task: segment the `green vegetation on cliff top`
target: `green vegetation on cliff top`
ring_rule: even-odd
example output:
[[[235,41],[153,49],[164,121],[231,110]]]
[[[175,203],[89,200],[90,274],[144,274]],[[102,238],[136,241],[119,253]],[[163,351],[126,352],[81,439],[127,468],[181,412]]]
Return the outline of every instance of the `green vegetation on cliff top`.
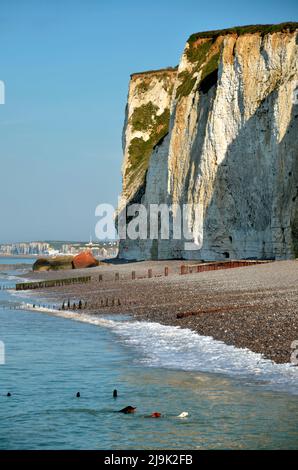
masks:
[[[132,131],[146,131],[150,130],[155,123],[158,117],[157,115],[158,107],[151,102],[148,103],[136,108],[135,109],[130,119],[130,122],[132,127]]]
[[[187,57],[190,62],[195,62],[199,65],[201,65],[205,59],[213,43],[213,39],[208,39],[208,40],[197,47],[189,47],[186,52]]]
[[[128,178],[128,185],[132,184],[136,176],[138,176],[143,179],[147,170],[150,156],[154,147],[159,143],[168,132],[170,116],[170,111],[167,107],[161,115],[157,115],[158,107],[151,102],[150,102],[135,109],[130,119],[133,131],[145,131],[149,132],[149,139],[145,141],[143,138],[136,137],[132,139],[128,150],[129,154],[129,159],[130,165],[125,176]]]
[[[139,75],[156,74],[172,72],[176,72],[178,68],[178,65],[174,67],[167,67],[160,69],[153,69],[145,71],[137,72],[130,74],[131,78]]]
[[[288,31],[292,32],[298,29],[298,23],[288,23],[290,22],[272,25],[257,25],[239,26],[227,29],[199,32],[191,35],[187,42],[189,46],[186,51],[186,55],[189,61],[193,66],[192,71],[185,71],[177,75],[182,81],[177,90],[177,98],[189,95],[195,85],[196,81],[194,74],[199,71],[203,66],[199,87],[200,91],[207,92],[216,81],[216,75],[220,56],[220,52],[214,52],[214,54],[210,55],[212,45],[213,45],[218,37],[228,34],[235,34],[239,36],[246,34],[261,34],[262,37],[268,34],[279,32]],[[198,39],[202,39],[205,41],[197,43]]]
[[[220,53],[218,52],[213,55],[210,58],[204,66],[202,72],[201,77],[201,81],[202,81],[208,76],[218,69],[218,65],[220,57]]]
[[[214,52],[207,60],[208,54],[210,47],[209,43],[204,43],[197,47],[194,48],[198,58],[198,62],[194,62],[194,67],[192,72],[184,71],[179,74],[178,78],[182,80],[181,83],[177,89],[176,98],[180,99],[181,97],[188,96],[193,89],[197,81],[197,77],[193,75],[202,68],[201,76],[199,86],[200,91],[207,93],[211,86],[216,83],[217,77],[217,73],[220,56],[220,52]],[[195,57],[195,54],[192,56]]]
[[[155,75],[148,72],[143,73],[145,74],[136,74],[136,78],[138,81],[136,85],[136,92],[143,94],[147,93],[152,86],[152,75]],[[160,70],[161,73],[156,74],[156,77],[160,83],[161,82],[164,89],[166,91],[171,95],[174,87],[174,82],[172,78],[172,74],[168,74],[168,69],[165,70]],[[171,71],[175,70],[176,73],[177,69],[176,67],[175,69],[171,69]]]
[[[184,96],[188,96],[191,92],[196,82],[196,77],[192,77],[194,76],[189,72],[185,70],[179,74],[179,79],[183,80],[177,89],[176,93],[176,97],[179,98]]]
[[[298,22],[285,22],[280,24],[252,25],[248,25],[238,26],[230,28],[219,30],[214,30],[202,32],[194,33],[189,37],[188,42],[190,44],[194,42],[200,38],[211,38],[214,40],[219,36],[229,34],[236,34],[239,36],[245,34],[250,34],[259,33],[263,36],[267,34],[279,32],[285,32],[287,31],[292,32],[298,29]]]
[[[201,92],[207,93],[212,86],[216,83],[220,52],[215,50],[211,53],[211,48],[217,38],[224,35],[231,34],[243,35],[260,33],[262,37],[268,34],[279,32],[292,32],[298,29],[298,22],[288,22],[279,24],[239,26],[225,29],[202,32],[192,34],[188,40],[189,47],[186,53],[188,59],[193,65],[192,71],[184,71],[177,76],[182,81],[177,89],[176,96],[178,99],[184,96],[188,96],[191,92],[195,85],[197,80],[195,73],[201,70],[201,77],[198,87]],[[128,179],[128,185],[132,184],[134,180],[137,176],[144,179],[149,163],[149,159],[153,149],[164,137],[168,131],[170,116],[169,109],[165,110],[163,114],[158,117],[156,113],[158,108],[151,102],[136,109],[131,117],[132,131],[149,131],[151,137],[146,141],[141,138],[136,138],[132,139],[128,150],[129,154],[130,165],[125,175]],[[172,71],[177,71],[177,67],[170,68],[153,70],[132,74],[131,77],[138,75],[157,74],[166,73]],[[146,92],[148,88],[146,83],[140,85],[140,92]],[[193,44],[199,39],[205,39],[207,40],[197,45]]]

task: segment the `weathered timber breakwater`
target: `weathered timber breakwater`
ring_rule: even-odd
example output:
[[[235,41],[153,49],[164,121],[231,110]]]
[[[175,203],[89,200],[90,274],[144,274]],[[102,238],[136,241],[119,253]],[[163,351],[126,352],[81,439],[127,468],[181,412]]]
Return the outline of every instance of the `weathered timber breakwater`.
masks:
[[[130,314],[139,319],[192,329],[202,335],[209,336],[241,348],[247,348],[279,363],[289,362],[292,351],[291,345],[298,337],[298,260],[289,261],[269,262],[258,264],[249,263],[236,269],[211,269],[209,264],[208,271],[197,272],[206,264],[174,260],[168,261],[152,261],[118,264],[108,264],[91,270],[91,279],[88,283],[57,285],[51,289],[36,289],[33,295],[51,304],[62,304],[70,299],[70,305],[81,300],[84,313],[94,314],[119,313]],[[55,276],[55,281],[62,273],[38,273],[39,277],[49,280]],[[27,273],[25,277],[34,279],[37,273]],[[78,274],[83,275],[87,270],[80,270]],[[63,277],[67,274],[64,270]]]
[[[91,276],[85,276],[83,277],[60,279],[47,280],[35,282],[17,283],[16,286],[16,290],[18,291],[22,290],[41,289],[51,287],[65,286],[67,285],[81,283],[86,283],[91,281]]]

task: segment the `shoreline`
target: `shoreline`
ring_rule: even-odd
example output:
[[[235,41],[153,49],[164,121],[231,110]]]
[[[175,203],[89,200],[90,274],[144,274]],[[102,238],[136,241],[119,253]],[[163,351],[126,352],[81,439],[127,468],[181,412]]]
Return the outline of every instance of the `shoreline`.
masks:
[[[110,330],[115,335],[125,342],[142,345],[142,357],[150,357],[150,367],[158,367],[167,370],[172,370],[220,376],[224,376],[231,380],[244,380],[252,385],[265,386],[267,390],[293,395],[297,395],[297,370],[293,365],[288,363],[278,364],[246,348],[238,348],[208,336],[201,335],[189,328],[161,324],[154,321],[141,321],[136,318],[119,318],[118,314],[101,315],[81,313],[77,311],[64,311],[41,306],[36,306],[28,303],[23,305],[22,309],[31,313],[43,314],[73,322],[78,322]],[[146,359],[144,365],[148,364]]]
[[[69,299],[72,305],[80,300],[88,305],[78,312],[96,315],[113,313],[130,314],[137,320],[156,322],[165,325],[191,329],[201,335],[208,336],[238,348],[244,348],[260,354],[276,363],[289,363],[292,351],[291,344],[298,339],[298,260],[279,261],[258,265],[222,270],[180,275],[181,264],[190,265],[199,264],[198,262],[176,261],[147,261],[131,263],[115,263],[90,269],[76,270],[76,275],[91,275],[91,282],[85,285],[80,284],[33,290],[31,294],[50,303],[61,304]],[[56,279],[74,276],[72,271],[59,271],[57,272],[29,272],[23,276],[30,279]],[[165,267],[169,267],[169,276],[163,276]],[[152,277],[148,279],[148,269],[152,269]],[[131,271],[135,271],[135,280],[131,279]]]

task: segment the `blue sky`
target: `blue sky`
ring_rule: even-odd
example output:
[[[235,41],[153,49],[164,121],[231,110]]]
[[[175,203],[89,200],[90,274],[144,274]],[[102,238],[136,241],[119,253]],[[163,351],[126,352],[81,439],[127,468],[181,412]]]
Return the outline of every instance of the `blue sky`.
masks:
[[[177,65],[186,40],[194,32],[246,24],[298,21],[298,2],[291,0],[280,1],[270,0],[245,2],[233,1],[152,0],[148,2],[129,0],[0,0],[0,78],[6,85],[6,104],[0,106],[0,242],[45,239],[88,239],[91,233],[93,237],[96,220],[94,213],[96,205],[102,202],[116,204],[121,188],[121,165],[122,159],[121,136],[130,72]]]

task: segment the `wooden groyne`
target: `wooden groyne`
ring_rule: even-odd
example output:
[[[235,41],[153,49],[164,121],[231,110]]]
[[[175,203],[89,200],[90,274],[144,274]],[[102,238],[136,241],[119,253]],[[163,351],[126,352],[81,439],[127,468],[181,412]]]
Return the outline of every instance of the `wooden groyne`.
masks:
[[[108,275],[106,279],[105,274],[99,274],[98,279],[99,283],[104,281],[111,282],[128,281],[130,280],[135,281],[148,278],[149,279],[154,278],[165,277],[178,274],[183,275],[188,274],[205,272],[210,271],[243,267],[249,267],[249,266],[265,264],[273,262],[273,260],[231,260],[227,261],[220,261],[191,264],[182,264],[174,269],[169,268],[169,266],[164,266],[162,271],[155,273],[154,272],[153,268],[149,268],[144,272],[140,274],[135,270],[128,272],[124,275],[122,275],[118,272],[113,273],[113,280]]]
[[[229,269],[241,267],[246,267],[258,264],[263,264],[271,261],[251,260],[230,260],[232,261],[214,262],[201,264],[191,265],[181,265],[180,271],[180,275],[192,273],[198,272],[197,273],[216,270],[225,269]]]
[[[86,276],[82,277],[70,278],[54,280],[49,280],[33,282],[20,283],[16,284],[16,291],[25,290],[40,289],[52,287],[56,287],[75,284],[80,283],[87,283],[91,281],[91,276]]]

